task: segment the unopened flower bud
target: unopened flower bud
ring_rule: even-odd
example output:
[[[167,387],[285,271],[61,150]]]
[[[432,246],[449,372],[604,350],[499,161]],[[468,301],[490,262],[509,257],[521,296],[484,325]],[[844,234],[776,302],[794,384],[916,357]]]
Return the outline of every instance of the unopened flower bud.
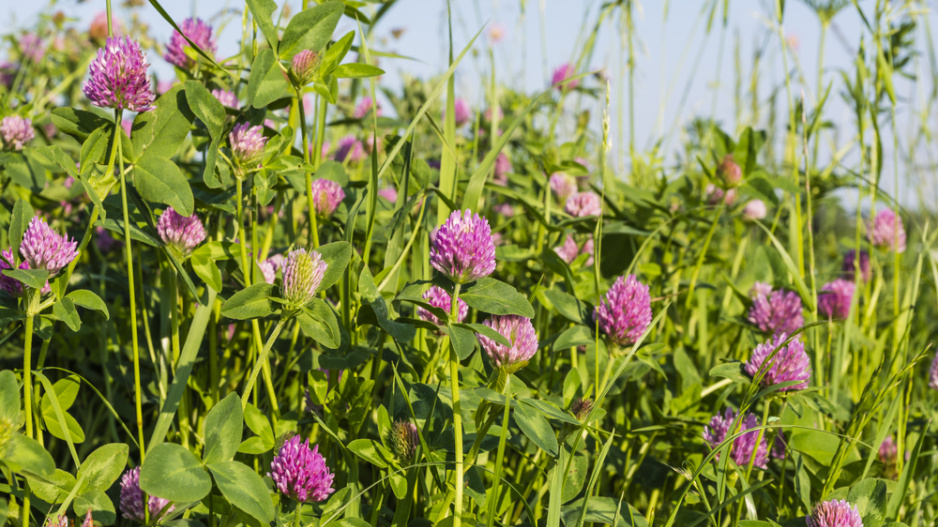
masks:
[[[293,80],[301,87],[312,81],[319,66],[321,61],[321,56],[312,50],[306,49],[296,54],[292,60],[291,71]]]

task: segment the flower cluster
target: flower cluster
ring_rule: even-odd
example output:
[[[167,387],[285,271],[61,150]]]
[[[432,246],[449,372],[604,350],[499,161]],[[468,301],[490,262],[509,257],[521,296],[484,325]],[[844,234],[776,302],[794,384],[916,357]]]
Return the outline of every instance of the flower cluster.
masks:
[[[141,112],[152,110],[154,95],[151,89],[146,56],[142,51],[139,43],[128,36],[108,38],[104,47],[99,49],[89,68],[90,77],[83,87],[83,92],[95,106]]]
[[[871,242],[876,247],[888,250],[894,250],[902,254],[906,249],[906,234],[901,217],[897,215],[890,209],[885,209],[877,214],[868,226],[868,235]]]
[[[322,256],[316,251],[308,252],[304,249],[297,249],[290,252],[285,259],[282,268],[282,278],[281,293],[284,299],[297,308],[303,307],[313,299],[321,283],[328,265],[322,260]]]
[[[363,143],[353,135],[349,135],[340,139],[336,150],[333,156],[333,160],[341,163],[347,161],[353,165],[364,159],[365,152]]]
[[[566,203],[568,198],[577,191],[577,187],[576,180],[572,177],[562,172],[558,172],[551,175],[549,179],[549,184],[553,193],[561,203]]]
[[[568,234],[565,239],[562,245],[554,249],[557,254],[568,264],[572,263],[580,254],[587,254],[589,256],[584,265],[588,267],[593,265],[593,255],[594,245],[592,236],[580,247],[576,242],[572,235]]]
[[[743,209],[743,218],[748,221],[755,221],[763,219],[767,214],[767,208],[765,203],[761,200],[757,199],[753,199],[746,203]]]
[[[538,345],[538,341],[536,333],[530,319],[516,315],[494,315],[483,323],[498,332],[510,342],[510,347],[500,343],[480,333],[478,337],[482,346],[495,368],[505,369],[511,372],[525,365],[535,355]]]
[[[504,152],[500,152],[495,160],[494,167],[494,173],[493,182],[499,185],[504,186],[508,184],[508,175],[513,170],[513,166],[509,157]]]
[[[65,513],[60,515],[50,515],[44,524],[44,527],[71,527],[77,524],[70,523]],[[81,527],[93,527],[94,523],[92,513],[92,509],[88,508],[85,516],[81,524]]]
[[[185,70],[190,70],[196,65],[196,61],[185,53],[185,49],[190,46],[186,37],[208,55],[214,56],[217,46],[216,42],[212,35],[212,27],[198,18],[187,18],[178,26],[182,33],[174,31],[167,46],[164,58],[168,62]]]
[[[312,182],[311,186],[313,201],[313,207],[317,215],[321,217],[330,217],[335,211],[345,197],[345,193],[341,186],[337,182],[321,178]]]
[[[469,104],[465,99],[458,98],[454,100],[454,122],[457,127],[461,127],[469,122],[472,117],[472,113]],[[443,117],[445,121],[446,114],[444,109]]]
[[[573,66],[568,63],[564,63],[555,69],[552,75],[551,83],[557,90],[562,91],[575,89],[580,84],[580,80],[566,80],[575,75],[575,70]]]
[[[220,89],[214,89],[211,93],[223,106],[231,108],[239,108],[239,103],[237,95],[234,92]]]
[[[263,135],[263,127],[258,125],[252,127],[250,123],[245,122],[234,126],[229,136],[229,140],[231,145],[233,160],[240,166],[246,168],[256,167],[263,157],[265,147],[268,139]]]
[[[772,334],[784,333],[790,334],[801,328],[804,324],[802,303],[800,297],[794,292],[783,290],[773,290],[769,292],[759,292],[753,295],[753,303],[748,314],[748,320],[757,327],[760,331]]]
[[[846,279],[837,279],[822,286],[821,291],[818,295],[818,312],[826,318],[839,320],[846,319],[849,315],[855,288],[854,282]]]
[[[9,295],[13,297],[18,297],[23,292],[23,284],[19,281],[5,275],[0,272],[0,287]],[[0,256],[0,271],[5,270],[12,269],[15,261],[12,249],[5,249]],[[18,269],[29,269],[29,265],[24,261],[18,265]]]
[[[279,491],[283,494],[301,502],[319,502],[325,500],[334,491],[332,487],[334,475],[326,464],[324,457],[318,451],[318,445],[310,449],[308,439],[301,443],[299,436],[293,436],[284,443],[272,461],[270,471],[267,475],[271,478]]]
[[[754,467],[766,469],[769,455],[765,432],[759,439],[760,431],[756,429],[759,425],[759,419],[752,414],[748,414],[741,418],[738,429],[732,428],[737,418],[737,412],[731,408],[726,408],[723,415],[718,414],[713,417],[708,425],[704,427],[703,437],[712,450],[716,450],[727,437],[742,431],[745,432],[734,439],[730,452],[730,456],[738,466],[747,466],[752,458]],[[719,452],[715,457],[719,461]]]
[[[375,114],[380,117],[382,113],[380,104],[376,104],[370,96],[365,96],[360,100],[353,113],[353,117],[357,119],[361,119],[367,116],[373,107],[375,108]]]
[[[626,276],[619,276],[595,311],[594,318],[599,324],[600,329],[615,344],[620,346],[631,344],[638,340],[647,329],[652,319],[649,290],[648,286],[640,283],[634,274]]]
[[[62,269],[70,264],[79,254],[77,248],[78,244],[74,239],[70,239],[65,235],[60,235],[51,229],[43,219],[37,216],[32,219],[24,234],[20,247],[20,253],[29,269],[42,269],[48,271],[50,278],[55,275]]]
[[[455,282],[466,283],[491,274],[495,268],[495,246],[492,239],[491,229],[487,220],[468,210],[463,211],[453,211],[445,223],[432,232],[430,238],[431,245],[430,260],[432,266]]]
[[[26,144],[34,138],[34,133],[30,119],[14,115],[11,115],[3,118],[0,122],[0,143],[5,148],[18,151],[23,149]]]
[[[565,206],[565,211],[572,216],[576,217],[599,216],[602,212],[602,205],[600,196],[592,191],[587,191],[583,192],[575,192],[567,198]]]
[[[136,467],[125,472],[120,481],[120,502],[119,507],[124,518],[141,522],[145,521],[144,500],[144,494],[139,484],[140,474],[140,467]],[[151,522],[155,522],[162,516],[168,515],[174,510],[174,506],[167,500],[151,495],[147,500],[147,505]]]
[[[845,253],[843,263],[842,270],[846,279],[854,282],[854,277],[857,266],[857,256],[859,253],[859,267],[861,278],[864,282],[868,282],[872,277],[872,268],[869,253],[863,250],[860,251],[852,250]]]
[[[757,346],[744,367],[745,372],[755,379],[761,370],[764,374],[760,382],[764,388],[782,383],[800,381],[798,384],[784,387],[780,391],[790,391],[806,389],[812,373],[810,359],[805,351],[803,342],[799,339],[793,339],[786,344],[787,335],[782,333]]]
[[[206,234],[203,224],[197,215],[182,216],[171,207],[167,207],[161,214],[157,223],[157,231],[162,241],[168,246],[173,247],[182,258],[188,257],[197,246],[205,240]]]
[[[423,294],[422,298],[433,307],[441,309],[450,314],[452,299],[450,294],[443,289],[437,286],[432,286]],[[440,320],[428,310],[418,306],[416,313],[419,318],[436,325],[440,325]],[[468,314],[468,305],[461,299],[457,299],[457,316],[455,322],[462,322]]]
[[[806,519],[807,527],[863,527],[862,518],[857,508],[845,500],[836,499],[827,501],[818,504]]]
[[[742,171],[740,166],[736,163],[732,154],[727,154],[720,163],[717,168],[717,177],[721,179],[723,183],[726,187],[733,187],[738,186],[742,179]]]

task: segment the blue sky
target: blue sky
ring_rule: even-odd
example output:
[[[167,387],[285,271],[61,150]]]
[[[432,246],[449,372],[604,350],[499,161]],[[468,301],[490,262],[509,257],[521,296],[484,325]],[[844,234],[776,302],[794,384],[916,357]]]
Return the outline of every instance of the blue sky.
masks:
[[[734,85],[734,47],[738,37],[744,74],[744,98],[748,98],[748,79],[755,46],[770,42],[762,59],[759,91],[763,100],[772,90],[785,88],[779,40],[767,20],[775,5],[773,0],[731,0],[726,30],[719,10],[710,34],[706,35],[706,0],[643,0],[636,7],[635,140],[637,148],[646,149],[663,136],[669,138],[666,145],[674,149],[680,142],[679,130],[695,115],[715,116],[731,134],[735,128]],[[576,58],[575,51],[582,49],[584,20],[593,23],[602,0],[453,0],[454,42],[459,50],[483,24],[499,24],[506,29],[506,37],[495,48],[497,78],[515,88],[535,92],[547,87],[553,67]],[[380,64],[388,73],[381,82],[398,86],[403,73],[426,79],[447,69],[446,3],[441,0],[400,0],[380,24],[372,47],[413,57],[414,61],[384,59]],[[783,32],[797,42],[790,70],[803,72],[803,85],[797,77],[792,88],[797,98],[804,89],[810,106],[817,84],[816,75],[820,28],[815,14],[800,0],[788,0]],[[607,23],[596,36],[596,51],[586,68],[606,68],[609,74],[612,101],[611,130],[614,147],[628,144],[628,113],[624,110],[621,130],[618,119],[618,104],[627,102],[627,86],[616,28]],[[240,0],[164,0],[160,2],[174,18],[195,15],[212,20],[214,25],[227,21],[220,37],[219,54],[233,55],[240,32]],[[825,82],[839,79],[838,69],[851,70],[862,27],[860,19],[851,5],[834,19],[834,29],[828,35],[825,57]],[[85,22],[104,9],[104,0],[91,0],[78,4],[71,0],[61,0],[53,6],[20,1],[5,5],[14,25],[30,25],[40,13],[60,10]],[[477,53],[468,55],[456,75],[457,95],[472,101],[480,101],[484,75],[489,70],[484,38],[476,44]],[[853,133],[850,110],[834,93],[827,115],[847,133]],[[137,10],[151,26],[152,35],[165,43],[172,31],[149,6]],[[896,91],[914,99],[899,105],[900,121],[915,108],[913,82],[898,83]],[[583,100],[581,107],[592,109],[593,129],[598,129],[603,108]],[[171,69],[158,57],[150,58],[158,72],[171,73]],[[337,34],[356,29],[352,21],[343,21]],[[612,164],[623,167],[627,160],[616,152]],[[390,36],[393,29],[404,29],[399,39]],[[872,10],[873,1],[860,1],[865,10]],[[822,153],[832,150],[828,141],[822,143]],[[300,0],[287,2],[296,9]],[[838,145],[849,139],[838,136]]]

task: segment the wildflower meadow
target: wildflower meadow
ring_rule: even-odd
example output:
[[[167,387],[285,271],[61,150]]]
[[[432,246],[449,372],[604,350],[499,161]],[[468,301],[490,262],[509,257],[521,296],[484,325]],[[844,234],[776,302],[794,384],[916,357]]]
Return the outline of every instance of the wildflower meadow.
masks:
[[[661,66],[715,79],[713,102],[684,107],[694,90],[678,90],[659,104],[680,118],[655,136],[636,116],[653,103],[636,92],[648,59],[638,34],[648,0],[584,1],[566,30],[580,35],[567,56],[521,56],[512,70],[499,60],[521,41],[549,46],[546,24],[538,35],[499,23],[492,2],[399,0],[192,1],[199,18],[167,0],[58,0],[25,23],[4,25],[0,57],[0,525],[64,527],[79,525],[421,527],[698,526],[927,527],[938,520],[938,289],[934,215],[938,60],[931,32],[935,3],[922,0],[662,0],[664,22],[696,18],[704,42]],[[393,13],[441,12],[433,31],[446,64],[432,75],[389,75],[417,65],[393,44],[403,30],[384,22]],[[555,2],[518,1],[522,18],[543,21]],[[546,68],[538,90],[518,88],[534,62]],[[753,45],[741,38],[730,14],[760,28]],[[791,25],[821,43],[800,52]],[[825,64],[829,34],[847,59]],[[675,30],[664,38],[677,47],[693,37]],[[91,3],[98,13],[91,19],[71,12]],[[720,61],[716,72],[695,69],[709,57]],[[809,24],[791,22],[795,9],[812,17]]]

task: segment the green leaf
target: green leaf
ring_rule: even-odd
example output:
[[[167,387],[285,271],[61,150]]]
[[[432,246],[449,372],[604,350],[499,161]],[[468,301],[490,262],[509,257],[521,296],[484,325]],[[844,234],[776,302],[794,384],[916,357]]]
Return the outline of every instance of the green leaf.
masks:
[[[223,286],[221,274],[215,261],[211,256],[205,253],[200,253],[196,251],[190,255],[189,261],[195,274],[200,278],[210,287],[217,292],[220,292]]]
[[[341,241],[321,246],[315,250],[320,253],[324,261],[328,266],[319,287],[319,291],[323,291],[337,282],[343,276],[345,269],[348,265],[353,253],[352,245],[347,242]]]
[[[336,78],[365,78],[377,76],[384,74],[384,70],[370,64],[354,63],[348,63],[337,66],[332,73]]]
[[[744,364],[738,361],[733,361],[717,365],[710,370],[709,375],[715,377],[721,377],[729,379],[736,383],[750,384],[752,379],[744,372],[743,368]]]
[[[221,138],[224,130],[226,115],[225,108],[217,98],[208,91],[202,83],[192,80],[183,84],[188,105],[193,114],[201,120],[205,125],[213,139]]]
[[[594,344],[596,341],[590,328],[582,325],[575,325],[563,331],[558,337],[553,346],[556,350],[564,349],[591,344]]]
[[[151,495],[177,502],[191,502],[201,500],[210,492],[212,485],[211,477],[205,471],[198,460],[190,451],[179,445],[167,443],[162,443],[149,450],[140,472],[140,486],[143,491]]]
[[[106,491],[117,479],[126,466],[130,448],[124,444],[108,444],[100,447],[86,457],[78,470],[77,479],[82,481],[79,491],[80,495],[90,491]]]
[[[847,495],[847,501],[856,507],[862,518],[862,524],[866,527],[879,527],[884,523],[885,519],[887,500],[887,486],[883,480],[868,478],[853,485]]]
[[[256,283],[238,292],[223,303],[221,310],[221,314],[226,317],[237,320],[246,320],[266,317],[273,313],[275,307],[269,297],[275,296],[275,286],[265,283]]]
[[[492,339],[498,343],[509,347],[513,345],[509,340],[497,331],[490,327],[484,324],[474,323],[453,323],[452,326],[457,327],[464,328]]]
[[[279,33],[272,20],[272,15],[277,7],[276,3],[272,0],[246,0],[246,3],[255,21],[265,37],[271,49],[276,52],[279,42]]]
[[[19,386],[14,373],[9,370],[0,371],[0,420],[5,419],[13,423],[17,423],[20,410]]]
[[[240,397],[233,392],[223,399],[210,410],[206,417],[204,426],[205,442],[205,448],[203,452],[203,462],[208,464],[232,460],[237,451],[241,441],[243,425],[243,416]]]
[[[544,291],[544,294],[558,312],[573,323],[587,323],[591,322],[589,306],[584,302],[567,293],[554,289]]]
[[[588,496],[563,507],[562,514],[562,519],[565,525],[572,527],[588,523],[597,524],[613,525],[617,527],[648,527],[647,520],[634,507],[613,498]]]
[[[33,217],[35,217],[35,212],[28,202],[22,198],[18,198],[12,210],[8,232],[12,253],[19,256],[19,250],[23,235]],[[13,264],[12,261],[7,263]]]
[[[576,454],[573,459],[566,474],[560,476],[560,481],[563,481],[563,487],[561,493],[561,503],[566,503],[570,501],[578,495],[582,489],[586,481],[588,473],[588,460],[586,456],[582,454]],[[551,470],[548,476],[549,480],[553,478],[557,481],[555,473],[559,468],[556,464]]]
[[[554,431],[551,427],[549,422],[540,411],[536,410],[531,407],[524,404],[517,404],[513,415],[516,422],[524,435],[528,437],[534,444],[551,456],[556,456],[558,449],[558,442]]]
[[[290,96],[289,85],[286,79],[273,51],[269,49],[263,49],[258,52],[252,65],[246,94],[248,103],[255,108],[262,109],[274,101]]]
[[[320,66],[320,70],[322,74],[327,74],[331,73],[346,55],[350,49],[355,35],[355,31],[350,31],[328,48],[324,54]]]
[[[344,6],[342,2],[328,2],[303,10],[292,17],[284,31],[280,44],[279,51],[280,59],[291,60],[295,54],[307,49],[317,52],[325,48],[337,26],[342,14]]]
[[[267,524],[274,520],[275,510],[270,496],[270,492],[264,483],[263,479],[252,470],[240,462],[235,461],[215,462],[207,465],[213,475],[217,486],[224,496],[230,503],[264,524]]]
[[[85,435],[81,426],[73,416],[67,413],[63,413],[61,421],[54,411],[42,414],[44,423],[50,434],[59,439],[66,440],[70,438],[73,443],[82,443],[85,439]],[[66,428],[70,437],[66,438]],[[62,420],[64,420],[64,429]]]
[[[68,298],[62,298],[53,305],[53,313],[59,320],[63,322],[73,331],[78,331],[81,326],[81,320],[79,315],[72,300]]]
[[[54,383],[53,388],[54,393],[44,393],[40,403],[40,409],[42,413],[53,413],[53,407],[51,397],[55,396],[61,409],[64,411],[69,409],[75,402],[81,384],[79,376],[72,374]]]
[[[84,308],[100,312],[109,320],[109,311],[104,301],[96,294],[87,290],[77,290],[70,293],[65,297],[75,304]]]
[[[47,282],[49,274],[48,271],[41,269],[9,269],[3,270],[3,274],[20,282],[29,287],[37,290],[41,290]]]
[[[159,97],[155,102],[153,111],[138,113],[134,120],[133,131],[131,141],[133,145],[133,159],[140,160],[145,154],[158,158],[170,158],[176,154],[189,132],[191,123],[195,117],[189,107],[186,98],[186,94],[181,85],[173,88]],[[190,210],[186,215],[192,214]]]
[[[180,214],[184,216],[191,216],[194,211],[194,199],[191,188],[186,178],[174,162],[169,159],[148,153],[140,158],[134,168],[134,181],[139,194],[146,200],[171,206]]]
[[[339,347],[341,343],[341,333],[335,313],[325,302],[318,298],[314,298],[297,316],[297,321],[303,333],[325,347],[334,349]]]
[[[525,297],[518,293],[515,288],[501,281],[488,277],[484,277],[466,286],[460,294],[459,298],[478,311],[498,315],[518,315],[533,319],[535,314],[534,309]]]
[[[352,452],[362,459],[379,468],[386,468],[392,463],[394,456],[388,449],[378,442],[370,439],[358,439],[351,442],[347,445],[348,450]]]
[[[93,521],[99,524],[106,525],[110,525],[114,523],[116,519],[116,514],[113,503],[104,490],[94,490],[78,496],[74,500],[72,508],[77,517],[83,519],[88,510],[91,509]]]
[[[474,331],[467,328],[450,325],[440,328],[450,336],[451,344],[459,359],[464,360],[470,356],[474,350],[477,339]]]
[[[14,473],[32,474],[40,477],[49,478],[53,477],[55,469],[55,463],[51,455],[35,440],[20,434],[14,434],[8,439],[6,450],[2,461],[7,464]]]
[[[57,468],[51,478],[30,478],[30,490],[41,499],[51,504],[55,504],[62,503],[72,490],[76,483],[75,477],[68,473]]]
[[[66,107],[60,107],[52,110],[51,115],[51,119],[57,130],[74,137],[82,143],[94,130],[112,122],[92,112]]]

